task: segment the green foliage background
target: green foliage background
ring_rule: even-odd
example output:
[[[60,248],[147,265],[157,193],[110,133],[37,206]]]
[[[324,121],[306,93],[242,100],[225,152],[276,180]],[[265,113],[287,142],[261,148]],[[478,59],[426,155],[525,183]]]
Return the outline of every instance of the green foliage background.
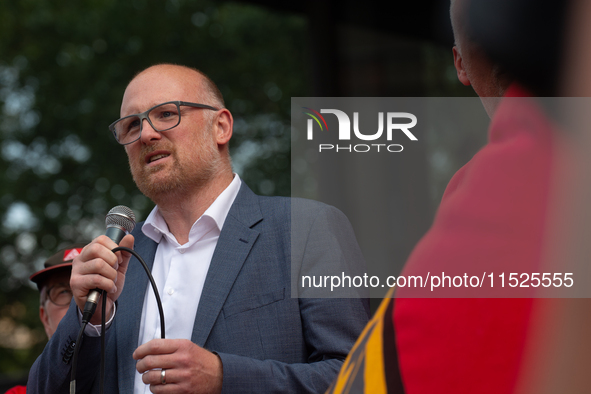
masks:
[[[103,232],[104,215],[113,206],[121,204],[132,207],[141,221],[153,206],[136,188],[130,177],[125,154],[109,133],[107,125],[117,118],[124,87],[136,72],[153,64],[164,62],[183,64],[199,68],[217,82],[236,121],[231,149],[237,173],[258,193],[290,195],[289,162],[289,115],[290,97],[308,95],[306,74],[305,19],[295,16],[281,15],[252,6],[201,0],[118,0],[54,1],[21,0],[0,2],[0,219],[0,375],[26,371],[45,345],[45,335],[38,318],[38,294],[27,277],[40,268],[45,258],[65,243],[89,240]]]

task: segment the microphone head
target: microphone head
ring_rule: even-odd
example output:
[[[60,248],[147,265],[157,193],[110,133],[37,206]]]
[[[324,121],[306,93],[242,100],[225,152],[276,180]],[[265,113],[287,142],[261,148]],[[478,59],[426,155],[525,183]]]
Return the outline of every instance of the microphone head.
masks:
[[[105,223],[107,228],[112,227],[118,227],[124,229],[128,234],[134,229],[135,225],[135,216],[132,210],[125,206],[120,205],[111,209],[106,216]]]

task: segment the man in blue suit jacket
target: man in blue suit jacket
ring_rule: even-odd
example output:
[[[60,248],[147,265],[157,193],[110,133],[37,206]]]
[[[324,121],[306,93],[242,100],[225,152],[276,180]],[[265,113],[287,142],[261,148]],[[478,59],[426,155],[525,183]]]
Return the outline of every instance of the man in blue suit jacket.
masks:
[[[141,72],[128,85],[123,100],[120,120],[110,126],[117,140],[125,146],[136,185],[158,205],[147,220],[121,241],[120,246],[133,247],[147,261],[158,282],[166,284],[165,319],[175,339],[158,339],[159,332],[150,322],[149,298],[146,294],[148,281],[137,261],[131,262],[127,253],[112,254],[115,243],[103,235],[86,247],[74,262],[71,282],[74,301],[55,334],[31,370],[28,386],[30,392],[68,392],[73,344],[80,326],[79,310],[83,308],[90,290],[98,288],[107,291],[107,377],[105,393],[178,392],[199,393],[240,392],[323,392],[334,378],[352,345],[368,320],[367,300],[291,298],[299,272],[307,272],[326,260],[347,267],[364,264],[350,225],[341,212],[326,205],[305,200],[256,196],[232,171],[228,150],[233,121],[215,84],[199,71],[182,66],[158,65]],[[81,392],[96,392],[98,388],[97,366],[100,350],[97,337],[87,327],[78,362],[77,389]],[[93,326],[101,320],[98,311],[90,322]]]

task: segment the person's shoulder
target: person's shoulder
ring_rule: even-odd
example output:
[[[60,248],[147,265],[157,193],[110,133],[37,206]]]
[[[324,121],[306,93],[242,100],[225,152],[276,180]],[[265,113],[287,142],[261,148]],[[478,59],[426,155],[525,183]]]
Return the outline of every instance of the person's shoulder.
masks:
[[[333,216],[346,217],[338,208],[319,201],[299,197],[277,196],[271,196],[259,195],[255,193],[244,183],[241,190],[237,198],[240,200],[240,204],[255,204],[259,207],[263,217],[270,218],[268,217],[285,218],[281,220],[294,220],[298,221],[300,219],[308,222],[314,218]]]
[[[336,211],[341,212],[338,208],[319,201],[304,198],[296,197],[272,196],[257,196],[262,207],[280,207],[291,211],[292,214],[303,214],[316,213],[324,211]]]
[[[261,211],[266,219],[272,222],[280,222],[291,227],[291,231],[296,233],[303,232],[308,232],[308,229],[315,228],[330,230],[339,227],[343,231],[351,226],[349,219],[342,211],[331,205],[318,201],[309,199],[294,197],[279,197],[259,196]]]

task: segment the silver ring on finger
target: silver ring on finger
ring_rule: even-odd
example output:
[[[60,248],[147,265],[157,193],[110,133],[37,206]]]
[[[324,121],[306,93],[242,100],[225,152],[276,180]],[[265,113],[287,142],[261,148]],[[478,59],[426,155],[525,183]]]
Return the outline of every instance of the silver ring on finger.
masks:
[[[161,371],[161,384],[164,385],[166,384],[166,372],[163,368]]]

